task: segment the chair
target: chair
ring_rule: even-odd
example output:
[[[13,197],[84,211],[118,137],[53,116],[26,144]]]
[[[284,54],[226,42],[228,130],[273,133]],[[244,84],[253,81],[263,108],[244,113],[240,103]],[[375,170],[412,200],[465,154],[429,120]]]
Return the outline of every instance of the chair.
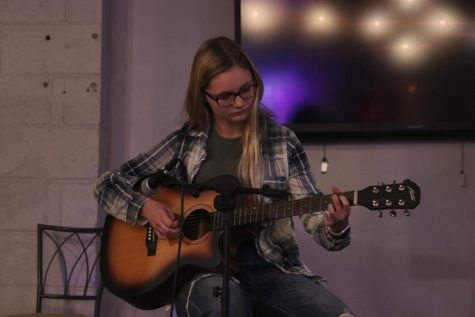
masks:
[[[103,286],[100,276],[99,267],[100,244],[102,235],[102,228],[85,228],[67,227],[42,224],[38,224],[37,231],[38,278],[36,312],[42,315],[44,299],[57,300],[67,300],[94,301],[94,316],[99,317],[101,297]],[[57,316],[70,316],[63,313]],[[68,309],[61,308],[61,311],[68,310]]]

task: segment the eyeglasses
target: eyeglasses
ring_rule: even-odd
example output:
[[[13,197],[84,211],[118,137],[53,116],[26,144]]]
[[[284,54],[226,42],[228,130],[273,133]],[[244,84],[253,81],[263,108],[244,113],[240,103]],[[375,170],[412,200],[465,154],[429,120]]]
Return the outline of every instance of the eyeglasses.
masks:
[[[221,107],[229,107],[233,105],[237,96],[240,96],[241,99],[245,101],[249,100],[255,97],[257,89],[257,84],[251,84],[244,87],[237,93],[226,92],[217,96],[213,96],[206,91],[203,91],[206,95],[217,103]]]

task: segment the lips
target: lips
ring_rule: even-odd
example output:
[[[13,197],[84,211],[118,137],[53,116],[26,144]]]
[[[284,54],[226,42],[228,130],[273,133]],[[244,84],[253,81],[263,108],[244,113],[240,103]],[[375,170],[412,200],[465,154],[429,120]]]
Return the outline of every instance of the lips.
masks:
[[[249,108],[242,110],[231,114],[231,116],[238,116],[246,114],[249,112]]]

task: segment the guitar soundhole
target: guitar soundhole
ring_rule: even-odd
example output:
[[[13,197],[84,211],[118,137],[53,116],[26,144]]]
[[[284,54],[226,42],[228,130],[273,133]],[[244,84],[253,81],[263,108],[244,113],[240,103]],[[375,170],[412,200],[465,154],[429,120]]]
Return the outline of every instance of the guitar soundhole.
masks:
[[[187,239],[192,240],[196,240],[202,237],[208,232],[209,228],[209,214],[207,210],[203,209],[197,209],[189,214],[185,220],[184,227],[184,235]]]

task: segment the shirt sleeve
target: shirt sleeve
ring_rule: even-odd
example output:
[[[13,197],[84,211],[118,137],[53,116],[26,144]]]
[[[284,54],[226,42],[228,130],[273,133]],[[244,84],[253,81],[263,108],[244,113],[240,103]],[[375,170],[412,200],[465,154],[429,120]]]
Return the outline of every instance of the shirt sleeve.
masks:
[[[292,199],[297,199],[309,196],[321,195],[320,190],[316,187],[313,174],[311,171],[307,156],[301,143],[291,130],[287,147],[289,164],[289,190]],[[340,250],[346,247],[350,242],[350,227],[341,233],[335,234],[331,233],[325,225],[323,221],[324,217],[324,212],[315,212],[302,215],[301,218],[304,228],[313,237],[315,241],[327,250]]]
[[[143,224],[147,221],[138,215],[145,201],[149,198],[134,190],[134,186],[142,179],[147,177],[166,165],[175,155],[175,145],[178,141],[180,135],[176,132],[169,136],[148,152],[143,153],[132,159],[122,164],[118,169],[106,172],[100,176],[96,182],[94,189],[94,194],[99,205],[111,215],[123,221],[134,224]]]

